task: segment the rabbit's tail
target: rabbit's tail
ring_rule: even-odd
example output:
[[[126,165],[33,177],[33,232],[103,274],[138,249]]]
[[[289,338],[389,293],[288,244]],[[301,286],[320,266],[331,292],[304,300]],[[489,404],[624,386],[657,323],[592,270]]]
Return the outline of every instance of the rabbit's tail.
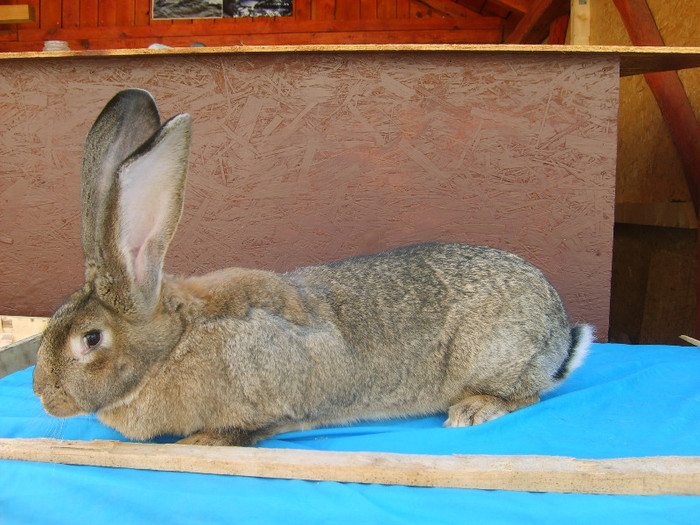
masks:
[[[571,336],[571,340],[567,355],[557,371],[553,374],[553,379],[557,384],[563,381],[574,370],[582,364],[588,353],[590,346],[594,338],[593,328],[589,325],[581,324],[572,327],[570,332]]]

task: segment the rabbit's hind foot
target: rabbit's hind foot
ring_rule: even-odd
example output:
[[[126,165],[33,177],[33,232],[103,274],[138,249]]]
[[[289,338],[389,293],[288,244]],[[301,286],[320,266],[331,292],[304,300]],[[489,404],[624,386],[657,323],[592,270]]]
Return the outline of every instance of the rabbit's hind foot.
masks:
[[[468,395],[450,407],[448,413],[448,419],[444,422],[443,426],[448,427],[463,427],[476,425],[487,422],[524,407],[537,403],[540,397],[536,394],[525,398],[514,400],[507,400],[499,397],[488,395]]]

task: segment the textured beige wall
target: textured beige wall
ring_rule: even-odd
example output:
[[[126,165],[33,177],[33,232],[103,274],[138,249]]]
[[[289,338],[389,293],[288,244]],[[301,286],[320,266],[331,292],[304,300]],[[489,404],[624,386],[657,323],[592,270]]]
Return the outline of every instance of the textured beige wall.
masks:
[[[617,174],[617,202],[656,202],[689,201],[690,197],[681,163],[657,104],[642,75],[621,78],[620,89],[619,143]],[[665,43],[670,46],[700,46],[700,3],[693,0],[647,0]],[[621,17],[612,0],[599,0],[591,2],[591,45],[632,45]],[[696,115],[700,117],[700,68],[679,71],[679,75]]]
[[[165,118],[186,110],[195,117],[191,170],[184,217],[165,264],[169,272],[189,274],[235,265],[281,270],[419,241],[444,240],[484,243],[515,251],[540,266],[560,290],[574,320],[594,323],[603,338],[607,332],[610,285],[618,92],[617,64],[613,58],[562,58],[444,53],[273,54],[0,60],[0,157],[0,214],[0,313],[38,315],[50,313],[83,279],[80,247],[79,176],[82,142],[99,109],[119,89],[133,85],[152,91]]]

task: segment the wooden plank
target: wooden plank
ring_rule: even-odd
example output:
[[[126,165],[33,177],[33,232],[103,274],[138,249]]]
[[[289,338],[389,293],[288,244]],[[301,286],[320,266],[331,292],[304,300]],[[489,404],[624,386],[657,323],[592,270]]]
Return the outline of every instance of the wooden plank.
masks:
[[[312,7],[312,0],[294,0],[293,7],[294,5],[294,17],[296,21],[303,21],[311,19]]]
[[[119,0],[116,6],[115,18],[115,25],[120,26],[133,26],[135,23],[135,14],[136,4],[135,0]]]
[[[690,202],[659,202],[655,203],[645,202],[621,202],[616,204],[615,211],[615,222],[619,223],[678,228],[694,229],[698,227],[698,221],[693,204]]]
[[[33,6],[25,4],[20,5],[0,5],[0,24],[9,24],[35,22],[36,20],[36,13]]]
[[[543,41],[548,34],[550,24],[557,18],[569,12],[569,0],[534,0],[531,6],[523,18],[506,40],[506,44],[537,44]]]
[[[117,0],[99,0],[98,5],[98,25],[105,27],[113,27],[117,25],[117,16],[118,4]]]
[[[150,19],[151,4],[152,0],[134,0],[134,25],[139,26],[144,26],[149,25]]]
[[[54,30],[61,27],[62,14],[61,11],[61,2],[40,2],[40,18],[39,22],[42,29],[49,30]],[[52,40],[55,38],[46,38]]]
[[[54,38],[60,37],[64,40],[112,38],[151,38],[177,36],[221,36],[247,34],[303,33],[326,32],[398,31],[455,30],[478,30],[500,32],[503,23],[495,17],[471,17],[456,19],[443,19],[439,18],[424,20],[407,19],[401,20],[354,20],[338,21],[334,20],[284,21],[261,20],[240,22],[235,24],[227,25],[201,21],[184,25],[117,27],[85,28],[55,31]],[[29,41],[36,40],[41,41],[45,34],[38,30],[22,32],[21,39]]]
[[[91,27],[97,27],[99,18],[98,5],[98,0],[80,0],[80,25],[82,28]]]
[[[2,315],[0,318],[0,327],[4,342],[14,343],[41,333],[45,328],[48,322],[48,318],[44,317],[35,317],[13,316]],[[0,342],[0,347],[4,345]]]
[[[62,28],[75,28],[80,27],[80,0],[62,0]]]
[[[377,17],[381,19],[393,19],[397,18],[397,5],[396,0],[378,0],[377,9]]]
[[[360,18],[360,3],[356,0],[336,0],[336,5],[335,18],[338,20],[356,20]]]
[[[312,3],[312,19],[317,20],[331,20],[335,19],[335,12],[336,4],[335,0],[314,0]]]
[[[396,0],[396,18],[400,19],[410,18],[410,0]]]
[[[644,495],[700,495],[700,457],[658,457],[591,460],[554,456],[494,456],[484,455],[462,456],[438,456],[384,453],[314,451],[305,450],[146,444],[109,441],[64,441],[52,439],[0,439],[0,459],[164,471],[190,472],[251,477],[397,485],[539,492]]]
[[[378,0],[360,0],[360,17],[363,19],[368,19],[372,20],[377,18],[378,14],[378,5],[377,7]]]
[[[571,0],[570,17],[571,36],[569,41],[573,45],[590,45],[591,19],[590,0]]]
[[[37,355],[41,337],[41,333],[33,336],[0,349],[0,378],[10,374],[27,368],[36,364],[37,360]]]

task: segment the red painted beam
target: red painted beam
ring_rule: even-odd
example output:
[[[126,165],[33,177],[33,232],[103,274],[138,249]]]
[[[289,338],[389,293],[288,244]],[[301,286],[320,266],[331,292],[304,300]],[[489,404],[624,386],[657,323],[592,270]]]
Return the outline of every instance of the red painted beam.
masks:
[[[568,13],[557,18],[550,24],[549,35],[549,45],[564,45],[566,42],[566,36],[570,17]]]
[[[548,36],[550,28],[550,24],[556,19],[570,12],[570,0],[534,0],[522,19],[507,38],[505,43],[510,44],[539,44]]]

